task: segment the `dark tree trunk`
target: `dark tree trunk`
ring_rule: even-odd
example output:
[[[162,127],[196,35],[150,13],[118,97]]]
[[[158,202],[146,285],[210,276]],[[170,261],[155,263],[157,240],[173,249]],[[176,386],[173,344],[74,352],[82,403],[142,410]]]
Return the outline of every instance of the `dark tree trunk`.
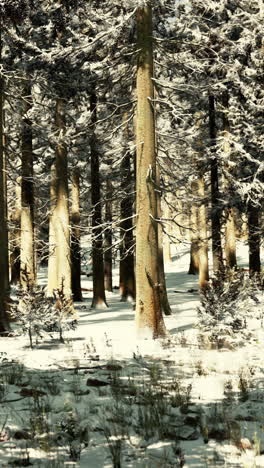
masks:
[[[80,178],[79,169],[75,168],[73,171],[72,182],[72,194],[71,217],[71,271],[72,287],[73,301],[82,301],[81,278],[81,259],[80,236]]]
[[[120,232],[121,243],[120,246],[120,289],[121,301],[135,301],[135,283],[134,260],[133,220],[134,182],[132,179],[131,168],[131,154],[128,152],[122,159],[120,168],[121,170],[121,190],[124,195],[121,201],[120,208],[121,213]]]
[[[248,207],[248,234],[249,256],[249,269],[251,274],[260,273],[261,269],[260,254],[260,245],[261,241],[260,236],[259,210],[259,207],[256,206],[249,200]]]
[[[212,155],[211,164],[211,215],[212,237],[213,269],[215,273],[223,269],[223,256],[221,242],[221,209],[219,197],[219,187],[218,164],[217,157]],[[209,98],[209,131],[212,148],[214,153],[214,148],[216,141],[216,129],[215,100],[214,96],[210,95]]]
[[[11,269],[11,284],[17,284],[20,280],[20,230],[21,208],[21,178],[19,177],[16,182],[15,191],[15,204],[14,211],[11,217],[11,221],[13,226],[12,234],[12,238],[10,238],[10,243],[11,253],[10,257]]]
[[[105,232],[104,239],[104,248],[105,252],[104,255],[104,274],[105,290],[111,292],[113,288],[112,279],[112,185],[110,179],[107,179],[106,186],[106,191],[105,214],[105,221],[107,225]]]
[[[5,158],[3,140],[4,137],[3,132],[3,103],[4,105],[3,89],[4,82],[0,76],[0,335],[4,335],[10,331],[10,327],[7,312],[7,296],[9,293],[9,280],[8,257],[8,240],[7,219],[6,201]],[[0,48],[1,46],[1,36],[0,38]],[[1,48],[0,50],[0,58],[1,56]]]
[[[95,132],[95,129],[97,121],[97,98],[95,90],[90,94],[90,100],[91,120],[93,127],[93,132],[90,143],[91,159],[91,186],[92,216],[92,254],[93,276],[93,298],[91,308],[103,308],[107,307],[104,283],[104,270],[103,247],[103,237],[101,223],[102,225],[100,182],[100,176],[99,157]]]

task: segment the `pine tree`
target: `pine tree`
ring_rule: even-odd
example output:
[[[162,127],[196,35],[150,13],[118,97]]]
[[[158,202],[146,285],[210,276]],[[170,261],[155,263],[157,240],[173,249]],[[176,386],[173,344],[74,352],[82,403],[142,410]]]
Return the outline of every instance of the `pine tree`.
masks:
[[[138,54],[137,77],[137,104],[136,127],[137,157],[136,190],[136,210],[137,214],[136,231],[136,321],[137,329],[141,332],[149,332],[155,337],[164,335],[165,327],[162,315],[159,278],[159,254],[157,214],[156,175],[155,122],[153,106],[154,91],[152,79],[153,75],[152,15],[151,5],[137,9],[136,17],[137,25],[137,44]]]

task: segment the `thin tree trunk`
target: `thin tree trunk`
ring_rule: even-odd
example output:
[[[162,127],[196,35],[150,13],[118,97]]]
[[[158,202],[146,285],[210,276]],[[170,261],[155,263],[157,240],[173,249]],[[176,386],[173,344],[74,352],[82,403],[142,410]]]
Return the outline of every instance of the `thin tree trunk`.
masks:
[[[35,254],[34,250],[35,246],[34,237],[34,186],[33,163],[32,134],[32,124],[30,118],[28,117],[28,113],[32,106],[31,89],[30,84],[27,84],[24,89],[24,114],[22,120],[21,145],[22,157],[22,168],[21,191],[21,246],[20,259],[21,263],[20,278],[21,285],[24,290],[32,288],[35,283],[36,275]]]
[[[73,169],[72,182],[72,188],[71,221],[71,262],[72,272],[71,270],[72,278],[72,292],[74,301],[82,301],[81,278],[81,257],[80,234],[80,172],[78,167]]]
[[[3,93],[4,81],[0,76],[0,335],[4,335],[10,331],[10,327],[7,312],[7,297],[9,293],[9,279],[8,256],[8,235],[6,209],[6,197],[5,170],[5,158],[3,140],[4,142],[3,125],[3,113],[4,97]],[[1,56],[1,31],[0,33],[0,58]]]
[[[234,208],[230,203],[226,210],[226,218],[225,241],[225,250],[226,266],[229,268],[234,268],[237,266],[236,253],[236,236],[235,215]],[[225,92],[222,97],[222,101],[224,109],[223,116],[223,136],[224,140],[223,149],[224,155],[228,166],[228,161],[230,161],[230,152],[231,154],[230,145],[230,126],[227,112],[228,114],[229,101],[228,94],[229,93]],[[224,180],[224,184],[227,191],[230,192],[228,180]]]
[[[11,222],[13,226],[12,235],[10,238],[10,244],[11,252],[10,256],[11,272],[11,284],[17,284],[20,280],[20,231],[21,209],[21,179],[20,177],[16,179],[15,194],[15,204],[14,211],[11,216]]]
[[[166,284],[165,272],[164,263],[163,240],[163,235],[162,226],[160,222],[158,225],[158,251],[159,273],[160,297],[162,312],[166,315],[171,315],[172,313],[170,305],[168,299]],[[161,193],[158,189],[156,190],[157,202],[157,208],[158,218],[161,218],[162,213],[161,208]],[[157,188],[160,186],[160,170],[157,166],[156,171],[157,174],[156,179]]]
[[[260,254],[260,245],[261,241],[260,234],[259,209],[259,207],[254,205],[250,200],[248,203],[248,234],[249,256],[249,268],[250,274],[260,273],[261,269]]]
[[[208,254],[208,246],[207,223],[207,213],[205,201],[205,185],[204,178],[201,173],[197,181],[197,194],[199,198],[198,215],[197,221],[198,235],[198,247],[199,269],[199,285],[200,289],[206,288],[208,283],[209,277]]]
[[[92,228],[93,232],[92,247],[93,282],[93,298],[91,308],[103,308],[107,307],[104,283],[104,270],[103,247],[103,240],[101,224],[102,224],[100,182],[100,176],[99,157],[95,132],[95,129],[97,121],[97,99],[95,89],[90,96],[90,100],[91,120],[93,127],[93,134],[90,141],[91,157],[91,197],[93,214],[92,215]]]
[[[160,296],[159,271],[159,253],[157,217],[156,174],[155,133],[155,122],[153,106],[154,91],[152,79],[153,75],[152,15],[152,11],[150,6],[137,9],[137,43],[138,55],[137,78],[137,116],[136,127],[137,161],[136,187],[137,196],[136,209],[137,213],[136,236],[136,327],[142,333],[151,333],[154,338],[165,334],[165,325],[163,320]]]
[[[212,156],[211,163],[211,215],[212,237],[212,244],[213,266],[214,274],[223,269],[223,256],[221,242],[221,211],[219,199],[219,185],[218,166],[218,162],[216,156]],[[209,131],[211,142],[212,147],[214,147],[216,140],[216,127],[215,104],[215,100],[214,96],[210,95],[209,98]]]
[[[65,143],[63,140],[65,132],[65,103],[63,99],[57,99],[56,106],[55,121],[58,133],[58,141],[56,149],[56,158],[55,162],[56,174],[56,192],[54,216],[55,216],[56,250],[56,261],[57,283],[57,288],[61,290],[66,297],[71,297],[71,260],[70,237],[69,195],[68,186],[67,150]]]
[[[199,245],[197,229],[198,214],[197,211],[198,210],[197,205],[197,201],[195,200],[191,203],[190,210],[189,218],[190,240],[191,244],[190,245],[190,262],[188,274],[190,275],[194,275],[198,274],[199,270],[199,257],[198,255]],[[197,183],[193,181],[192,186],[192,193],[194,198],[197,197]]]
[[[112,184],[110,179],[108,178],[106,182],[106,191],[105,214],[105,221],[107,225],[105,230],[104,241],[104,276],[105,290],[111,292],[112,292],[113,288],[112,281],[112,190]]]
[[[170,224],[171,212],[170,205],[165,200],[164,205],[164,217],[166,221],[166,233],[163,237],[163,247],[164,263],[172,263],[171,246],[170,236],[171,232],[171,222]]]
[[[131,171],[131,154],[128,152],[122,159],[120,168],[121,178],[121,189],[124,194],[120,204],[121,219],[120,224],[120,236],[121,240],[120,249],[120,289],[121,301],[135,301],[135,282],[134,259],[133,221],[133,183]]]
[[[57,274],[57,251],[56,228],[56,223],[57,223],[55,214],[56,200],[56,169],[55,164],[52,164],[50,171],[50,202],[49,225],[49,246],[48,269],[48,276],[47,297],[53,297],[54,290],[58,289]]]

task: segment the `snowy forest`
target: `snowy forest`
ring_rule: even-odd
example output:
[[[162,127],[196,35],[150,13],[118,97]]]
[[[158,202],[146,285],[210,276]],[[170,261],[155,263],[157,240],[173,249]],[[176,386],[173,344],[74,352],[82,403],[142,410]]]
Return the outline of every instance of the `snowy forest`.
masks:
[[[227,467],[264,467],[264,395],[263,360],[264,276],[262,267],[264,223],[263,212],[264,188],[263,115],[264,95],[264,0],[0,0],[0,417],[0,467],[12,466],[114,468]]]

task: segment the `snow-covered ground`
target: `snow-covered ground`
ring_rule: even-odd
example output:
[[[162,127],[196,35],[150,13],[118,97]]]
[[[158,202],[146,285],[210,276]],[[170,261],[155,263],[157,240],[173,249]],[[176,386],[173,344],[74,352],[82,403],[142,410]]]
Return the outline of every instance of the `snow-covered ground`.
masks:
[[[92,281],[83,275],[82,282],[84,302],[75,304],[79,317],[77,330],[65,332],[65,344],[60,343],[55,336],[42,342],[32,350],[28,347],[28,336],[18,336],[0,339],[0,466],[28,466],[47,467],[114,468],[197,467],[229,466],[234,467],[264,467],[264,413],[263,332],[261,321],[263,302],[251,308],[255,317],[249,321],[252,338],[240,348],[215,350],[200,346],[196,307],[199,303],[197,277],[186,274],[189,263],[189,251],[187,246],[180,246],[174,250],[173,262],[166,266],[167,287],[173,314],[165,319],[168,335],[164,340],[138,340],[135,331],[133,305],[120,302],[117,288],[107,295],[108,310],[90,310]],[[241,267],[247,265],[247,249],[239,243],[238,260]],[[45,285],[46,271],[39,273],[39,283]],[[117,270],[113,285],[118,285]],[[118,453],[121,449],[120,463]]]

